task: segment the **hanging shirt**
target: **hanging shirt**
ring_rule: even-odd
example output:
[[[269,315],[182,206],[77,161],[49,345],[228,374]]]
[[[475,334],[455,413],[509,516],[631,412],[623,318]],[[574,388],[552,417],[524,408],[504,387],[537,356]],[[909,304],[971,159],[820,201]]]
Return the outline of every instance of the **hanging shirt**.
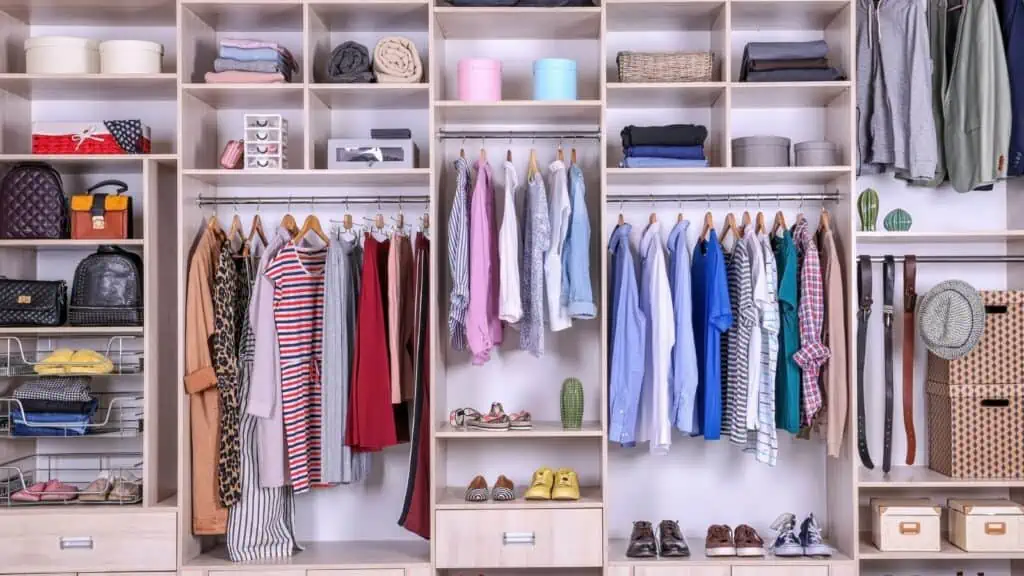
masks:
[[[642,238],[640,249],[642,276],[640,297],[641,309],[647,319],[647,346],[641,398],[640,419],[637,442],[650,442],[650,453],[655,454],[667,454],[671,445],[672,424],[670,418],[671,398],[669,384],[671,353],[675,340],[674,314],[661,237],[661,223],[656,221],[649,225]]]
[[[413,399],[412,364],[413,330],[413,310],[412,251],[409,237],[397,233],[392,236],[390,249],[388,255],[387,294],[388,300],[388,324],[389,358],[391,379],[392,403],[397,404]]]
[[[452,285],[450,295],[448,325],[452,349],[463,351],[466,347],[466,317],[469,304],[469,231],[467,198],[470,176],[468,163],[461,157],[455,160],[456,184],[455,194],[449,218],[448,235],[448,256]]]
[[[523,304],[523,317],[520,338],[520,348],[528,351],[536,357],[542,356],[544,352],[544,256],[550,245],[551,233],[546,192],[542,176],[539,172],[532,175],[529,180],[524,223],[524,242],[521,287],[521,293]]]
[[[584,175],[578,165],[574,164],[569,168],[569,179],[571,214],[570,222],[563,259],[562,300],[568,303],[568,310],[571,318],[591,319],[596,317],[596,307],[593,299],[590,272],[590,223],[586,204]]]
[[[764,308],[770,305],[768,299],[765,264],[761,244],[752,227],[748,226],[745,231],[743,239],[750,258],[750,273],[755,322],[751,333],[748,357],[746,423],[747,431],[756,431],[759,425],[758,410],[761,376],[762,349],[763,345],[761,334],[761,319]]]
[[[826,387],[827,452],[830,456],[838,458],[842,448],[842,441],[845,431],[848,407],[848,389],[846,345],[846,312],[843,289],[842,270],[839,258],[840,252],[836,244],[835,236],[831,230],[821,230],[820,235],[821,260],[824,268],[823,272],[825,303],[827,312],[823,343],[829,350],[830,356],[827,362],[822,368],[822,385]]]
[[[800,300],[798,308],[798,318],[801,348],[794,353],[794,360],[800,367],[802,372],[801,401],[801,425],[809,426],[822,406],[823,400],[819,384],[820,367],[829,359],[830,351],[820,342],[824,323],[824,293],[818,249],[806,218],[801,218],[794,227],[794,237],[798,250],[800,265]]]
[[[687,233],[690,221],[684,220],[676,225],[669,234],[667,264],[673,311],[675,343],[672,349],[669,379],[669,387],[672,400],[670,410],[671,422],[677,429],[686,434],[694,434],[698,432],[695,419],[695,401],[699,379],[697,358],[694,337],[690,255],[687,244]]]
[[[556,160],[549,165],[552,191],[550,209],[551,242],[545,260],[545,283],[549,314],[548,319],[550,330],[555,332],[571,328],[571,319],[569,315],[567,298],[563,299],[562,283],[563,279],[562,257],[569,228],[571,210],[566,168],[562,161]]]
[[[778,364],[776,380],[776,426],[794,434],[799,433],[800,421],[800,368],[792,357],[800,345],[799,327],[797,314],[798,298],[797,254],[790,230],[783,230],[781,236],[773,236],[772,241],[779,276],[778,295],[781,323]]]
[[[516,170],[511,161],[505,161],[504,166],[505,201],[502,222],[499,233],[499,258],[500,276],[499,319],[510,324],[518,323],[522,318],[523,312],[520,288],[520,252],[516,197],[516,189],[520,186]]]
[[[775,467],[777,462],[778,448],[776,421],[776,398],[775,391],[779,349],[779,303],[777,295],[778,277],[775,259],[770,240],[766,233],[758,236],[759,249],[764,265],[764,284],[767,296],[766,305],[759,309],[760,337],[762,341],[759,372],[759,393],[757,410],[758,424],[756,432],[748,432],[748,450],[755,452],[755,460]]]
[[[502,330],[498,314],[498,273],[497,250],[494,231],[494,211],[492,173],[489,163],[480,160],[476,165],[477,177],[471,201],[470,216],[470,286],[469,307],[466,330],[470,349],[473,354],[473,363],[478,365],[488,362],[491,350],[502,343]]]
[[[611,293],[610,343],[609,408],[609,441],[633,447],[636,443],[638,412],[645,369],[645,346],[647,331],[647,322],[640,308],[635,265],[629,241],[631,225],[624,223],[616,227],[609,241],[611,260],[609,285]]]
[[[693,256],[693,323],[700,378],[698,382],[696,408],[698,431],[708,440],[720,439],[722,407],[721,356],[721,335],[734,324],[730,306],[724,256],[716,234],[713,229],[708,232],[708,238],[699,242]]]
[[[728,428],[730,441],[735,445],[746,446],[747,438],[747,401],[750,343],[758,321],[752,293],[750,245],[742,238],[738,238],[728,268],[728,279],[731,309],[734,322],[728,333],[729,349],[725,414],[723,426]],[[752,234],[749,226],[747,231]]]

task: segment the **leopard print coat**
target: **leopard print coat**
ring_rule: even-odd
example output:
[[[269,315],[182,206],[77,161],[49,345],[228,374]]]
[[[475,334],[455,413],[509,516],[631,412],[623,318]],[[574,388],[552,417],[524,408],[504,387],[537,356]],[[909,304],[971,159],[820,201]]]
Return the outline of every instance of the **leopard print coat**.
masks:
[[[240,418],[238,354],[240,308],[245,308],[241,297],[245,284],[243,276],[239,274],[238,264],[234,260],[229,243],[225,242],[221,248],[213,286],[213,294],[215,329],[213,337],[213,363],[217,379],[217,385],[221,400],[218,468],[217,472],[219,497],[222,505],[227,508],[238,502],[241,492],[240,472],[241,466],[239,432]]]

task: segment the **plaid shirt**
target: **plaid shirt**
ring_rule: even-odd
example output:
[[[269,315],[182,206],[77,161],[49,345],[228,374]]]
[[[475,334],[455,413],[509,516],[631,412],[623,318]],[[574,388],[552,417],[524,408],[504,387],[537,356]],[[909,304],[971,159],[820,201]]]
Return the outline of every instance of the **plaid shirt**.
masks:
[[[90,378],[76,376],[74,377],[45,377],[25,382],[14,391],[13,398],[20,400],[43,400],[69,402],[88,402],[93,399],[90,387]]]
[[[812,233],[806,219],[802,219],[794,226],[794,239],[798,250],[800,277],[800,298],[798,308],[798,314],[801,348],[795,352],[793,358],[802,370],[801,403],[801,425],[809,425],[823,405],[823,399],[819,384],[819,376],[821,368],[830,356],[830,352],[821,341],[824,321],[824,293],[819,253]]]

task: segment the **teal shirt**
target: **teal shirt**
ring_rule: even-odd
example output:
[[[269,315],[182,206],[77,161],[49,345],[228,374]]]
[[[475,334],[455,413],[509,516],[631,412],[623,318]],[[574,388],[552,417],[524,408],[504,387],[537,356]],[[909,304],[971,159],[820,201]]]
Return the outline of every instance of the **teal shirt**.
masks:
[[[778,294],[781,322],[778,367],[776,377],[776,426],[794,434],[799,433],[801,371],[792,356],[800,348],[798,314],[798,256],[791,232],[787,228],[781,236],[772,236],[772,243],[777,263],[779,283]]]

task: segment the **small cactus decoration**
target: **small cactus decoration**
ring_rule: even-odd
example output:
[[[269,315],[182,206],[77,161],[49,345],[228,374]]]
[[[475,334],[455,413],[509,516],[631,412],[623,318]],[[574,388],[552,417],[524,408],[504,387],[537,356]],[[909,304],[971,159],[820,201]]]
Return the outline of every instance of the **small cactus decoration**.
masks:
[[[896,232],[904,232],[909,231],[912,225],[912,217],[907,211],[901,208],[896,208],[888,213],[883,220],[883,226],[887,231]]]
[[[568,378],[563,381],[561,392],[561,421],[564,429],[580,429],[582,426],[584,407],[584,393],[582,384],[580,380],[576,378]]]
[[[861,229],[866,232],[875,231],[877,222],[879,207],[879,199],[878,192],[872,188],[867,188],[858,196],[858,210],[861,222]]]

